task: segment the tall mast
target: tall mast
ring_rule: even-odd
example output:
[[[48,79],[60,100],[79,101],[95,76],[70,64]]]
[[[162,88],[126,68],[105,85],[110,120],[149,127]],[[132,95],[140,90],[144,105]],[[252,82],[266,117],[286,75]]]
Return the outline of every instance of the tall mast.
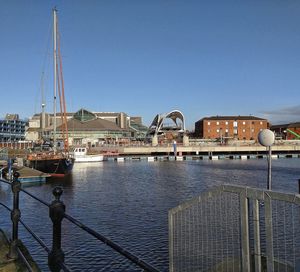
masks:
[[[42,99],[42,112],[41,129],[41,136],[42,140],[44,138],[45,128],[45,103],[44,86],[44,73],[42,73],[41,85]]]
[[[55,7],[53,10],[53,60],[54,78],[54,83],[53,81],[54,87],[54,103],[53,107],[54,115],[54,120],[53,125],[54,127],[53,134],[54,150],[56,150],[56,102],[57,84],[57,64],[56,62],[57,50],[56,46],[57,42],[56,43],[57,30],[56,13],[57,11]]]

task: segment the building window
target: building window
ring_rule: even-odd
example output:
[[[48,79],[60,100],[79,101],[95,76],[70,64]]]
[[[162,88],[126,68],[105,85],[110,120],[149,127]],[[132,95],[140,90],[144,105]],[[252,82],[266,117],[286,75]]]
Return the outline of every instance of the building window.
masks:
[[[233,124],[234,127],[237,127],[238,125],[237,121],[234,121]]]
[[[251,131],[254,132],[254,131],[253,127]]]
[[[210,122],[207,122],[207,125],[210,126]]]
[[[208,129],[208,133],[210,133],[210,129]]]
[[[218,129],[215,131],[218,133],[221,131]]]
[[[228,129],[225,129],[225,132],[228,133]]]
[[[228,121],[226,121],[225,124],[228,125]]]
[[[247,130],[243,129],[243,133],[247,132],[245,131]]]
[[[216,125],[219,125],[219,122],[217,120]]]
[[[260,121],[260,125],[264,124],[262,123],[264,122]]]
[[[74,138],[73,140],[73,144],[76,145],[82,145],[82,138]]]
[[[243,125],[247,124],[245,123],[247,122],[243,121]]]

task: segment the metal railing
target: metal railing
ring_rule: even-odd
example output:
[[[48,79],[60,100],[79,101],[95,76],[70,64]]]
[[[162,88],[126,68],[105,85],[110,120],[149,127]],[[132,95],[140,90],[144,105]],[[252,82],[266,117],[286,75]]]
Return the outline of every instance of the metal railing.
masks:
[[[50,204],[35,196],[21,187],[20,181],[18,180],[19,174],[18,172],[14,172],[12,182],[1,178],[0,181],[11,186],[13,197],[13,208],[11,209],[5,204],[0,202],[0,205],[11,212],[12,230],[12,234],[8,256],[11,259],[16,259],[21,258],[29,271],[34,271],[20,250],[19,229],[19,223],[23,225],[24,227],[48,254],[48,266],[52,272],[65,271],[71,271],[64,262],[65,256],[62,246],[61,239],[62,241],[62,231],[61,231],[63,219],[67,219],[70,222],[83,230],[102,242],[109,246],[114,250],[125,257],[132,262],[145,271],[154,272],[159,272],[156,268],[142,260],[138,257],[128,251],[104,236],[69,215],[65,213],[65,205],[60,199],[63,192],[62,187],[55,187],[52,192],[55,198]],[[19,199],[19,193],[22,192],[49,208],[49,216],[53,224],[52,231],[52,245],[51,249],[41,240],[21,218],[21,213]]]
[[[246,187],[229,185],[223,185],[208,192],[169,211],[169,236],[170,272],[189,271],[241,271],[245,272],[252,271],[260,272],[265,271],[300,271],[300,195],[258,189]]]

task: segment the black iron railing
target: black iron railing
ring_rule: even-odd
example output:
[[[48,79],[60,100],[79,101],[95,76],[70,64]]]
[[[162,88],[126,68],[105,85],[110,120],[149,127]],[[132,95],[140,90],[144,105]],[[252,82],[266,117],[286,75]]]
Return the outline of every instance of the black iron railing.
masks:
[[[20,173],[16,172],[13,175],[12,182],[2,179],[0,181],[11,186],[13,195],[13,208],[11,209],[0,201],[0,205],[2,206],[11,212],[12,230],[12,235],[10,243],[10,247],[8,257],[12,259],[22,258],[29,271],[33,271],[28,262],[20,250],[19,231],[19,223],[23,225],[24,227],[48,254],[48,266],[52,272],[65,271],[71,271],[64,262],[65,256],[61,243],[62,235],[61,228],[63,219],[66,219],[73,224],[77,226],[97,239],[109,246],[114,250],[125,257],[132,262],[145,271],[154,272],[160,271],[112,241],[79,221],[71,216],[65,213],[65,206],[60,198],[63,192],[62,187],[55,187],[52,192],[55,198],[50,204],[35,196],[21,187],[21,183],[18,179]],[[30,228],[30,227],[21,220],[21,213],[19,205],[19,193],[22,192],[49,208],[49,216],[53,224],[52,231],[52,248],[50,249]]]

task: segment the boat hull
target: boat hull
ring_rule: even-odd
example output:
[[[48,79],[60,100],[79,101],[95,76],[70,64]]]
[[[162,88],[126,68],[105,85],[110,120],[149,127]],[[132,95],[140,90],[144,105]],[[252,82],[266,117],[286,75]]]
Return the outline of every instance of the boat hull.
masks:
[[[76,162],[99,162],[104,160],[104,156],[101,154],[88,154],[88,149],[85,147],[77,147],[74,149],[73,156]]]
[[[104,158],[103,155],[78,155],[76,156],[75,157],[75,162],[99,162],[103,161]]]
[[[72,170],[74,162],[74,159],[70,158],[53,158],[55,159],[50,159],[30,160],[29,163],[29,167],[36,169],[40,171],[48,174],[52,176],[64,176],[70,173]]]

